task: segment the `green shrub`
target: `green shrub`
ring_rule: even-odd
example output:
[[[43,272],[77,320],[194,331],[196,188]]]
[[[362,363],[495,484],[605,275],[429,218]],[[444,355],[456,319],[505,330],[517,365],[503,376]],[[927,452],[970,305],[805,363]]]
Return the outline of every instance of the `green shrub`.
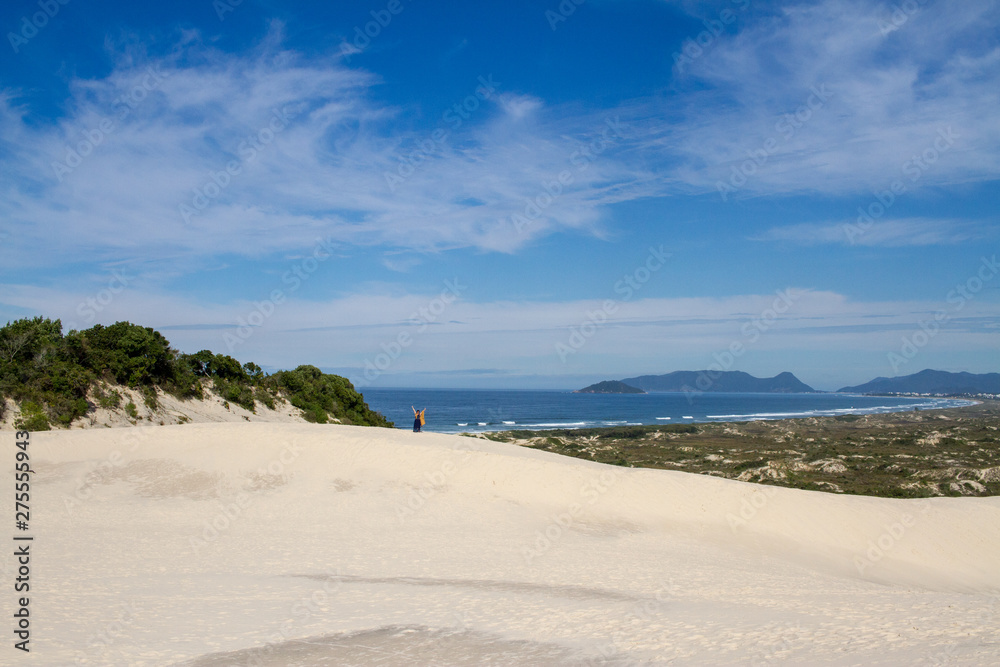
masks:
[[[261,403],[271,410],[276,410],[276,398],[267,390],[262,387],[255,387],[253,394],[254,400]]]
[[[322,373],[317,367],[307,366],[267,375],[260,366],[206,350],[184,355],[170,348],[168,340],[155,330],[125,322],[62,334],[61,321],[38,317],[10,322],[0,328],[0,396],[38,408],[23,415],[22,421],[38,428],[52,424],[67,425],[88,412],[87,394],[97,384],[94,395],[101,407],[113,409],[121,405],[122,396],[114,390],[107,392],[99,383],[117,383],[140,389],[145,404],[151,409],[158,408],[157,387],[182,399],[204,397],[203,381],[211,379],[216,394],[253,412],[257,401],[274,409],[285,392],[306,418],[323,424],[336,418],[348,424],[392,426],[383,416],[371,410],[346,378]],[[126,413],[135,420],[139,413],[132,402],[125,406]]]
[[[41,405],[30,401],[24,401],[21,406],[21,415],[15,422],[15,426],[18,430],[35,431],[45,431],[50,430],[50,426],[49,421]]]
[[[635,439],[643,437],[653,430],[649,427],[637,426],[625,426],[612,428],[598,436],[602,439]]]
[[[150,328],[146,328],[126,322],[119,322],[108,327],[97,325],[84,332],[83,351],[90,366],[110,374],[119,383],[134,387],[170,381],[174,376],[173,355],[168,342],[162,335]]]
[[[150,386],[146,386],[142,388],[143,400],[144,404],[151,410],[156,410],[159,406],[157,395],[154,387]]]
[[[119,407],[122,398],[121,393],[114,389],[106,392],[103,386],[99,385],[94,392],[95,397],[98,399],[98,404],[105,409],[113,409]]]
[[[56,419],[62,426],[69,427],[74,420],[86,414],[89,408],[89,404],[85,398],[79,398],[69,403],[69,408],[61,411],[56,415]]]
[[[745,470],[766,466],[767,462],[765,459],[757,459],[755,460],[746,460],[738,463],[731,468],[732,472],[739,472]]]
[[[306,420],[325,423],[331,418],[340,419],[343,423],[360,425],[383,426],[392,427],[392,423],[368,407],[363,398],[346,378],[324,373],[313,365],[302,365],[291,371],[280,371],[267,378],[274,383],[275,389],[285,392],[292,405],[302,410]]]

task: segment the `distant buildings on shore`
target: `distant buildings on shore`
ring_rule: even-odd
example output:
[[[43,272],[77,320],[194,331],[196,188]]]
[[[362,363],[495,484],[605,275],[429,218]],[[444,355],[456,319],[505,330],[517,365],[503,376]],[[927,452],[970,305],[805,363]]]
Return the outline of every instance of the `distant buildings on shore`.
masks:
[[[994,400],[1000,400],[1000,393],[930,393],[908,392],[870,392],[863,395],[878,396],[911,397],[959,398]]]

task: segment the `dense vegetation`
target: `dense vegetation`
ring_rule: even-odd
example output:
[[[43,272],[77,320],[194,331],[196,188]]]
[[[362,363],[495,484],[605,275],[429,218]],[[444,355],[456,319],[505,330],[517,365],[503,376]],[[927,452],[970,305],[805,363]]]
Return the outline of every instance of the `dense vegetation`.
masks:
[[[936,496],[1000,496],[1000,402],[986,401],[974,406],[931,411],[726,423],[626,426],[574,430],[520,431],[481,434],[482,437],[609,464],[675,470],[719,476],[744,481],[829,492],[886,497],[913,498]]]
[[[254,411],[258,403],[273,408],[282,399],[301,409],[307,420],[323,424],[335,419],[348,424],[392,427],[392,423],[370,408],[348,380],[308,365],[268,375],[254,363],[241,364],[234,358],[206,350],[186,355],[171,348],[167,339],[153,329],[121,321],[110,326],[97,325],[84,331],[71,331],[63,336],[61,321],[38,317],[11,322],[0,329],[0,412],[7,397],[21,404],[21,415],[17,427],[44,431],[52,425],[67,426],[94,407],[88,397],[95,398],[102,407],[119,408],[120,394],[103,391],[102,383],[124,385],[142,391],[148,406],[155,407],[157,388],[181,398],[203,398],[206,385],[225,400]],[[136,408],[131,402],[124,409],[131,414]]]

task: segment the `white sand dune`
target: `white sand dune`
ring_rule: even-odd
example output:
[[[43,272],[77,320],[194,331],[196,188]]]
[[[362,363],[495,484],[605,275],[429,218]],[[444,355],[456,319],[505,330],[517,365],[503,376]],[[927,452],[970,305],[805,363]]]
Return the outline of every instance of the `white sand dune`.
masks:
[[[277,400],[273,409],[259,402],[255,403],[255,408],[252,412],[235,403],[231,404],[213,391],[213,382],[209,379],[202,379],[203,399],[180,399],[160,389],[156,388],[157,402],[151,407],[145,403],[145,397],[140,390],[121,385],[102,383],[100,387],[105,394],[117,393],[120,397],[117,407],[102,408],[95,386],[91,389],[87,397],[91,407],[87,414],[74,420],[69,428],[78,429],[131,428],[137,426],[224,422],[282,422],[303,423],[307,421],[302,415],[302,411],[292,405],[283,397]],[[0,431],[16,431],[16,425],[21,417],[20,404],[7,397],[2,403]],[[130,417],[125,407],[129,402],[134,406],[135,414]],[[340,423],[339,419],[333,418],[332,423]]]
[[[984,665],[1000,663],[1000,497],[907,501],[851,497],[773,488],[684,473],[616,468],[461,436],[342,426],[265,423],[233,423],[33,433],[31,655],[4,646],[2,664],[87,665],[598,665],[695,664]],[[1,613],[11,619],[15,562],[7,555]],[[13,434],[3,436],[3,461],[14,461]],[[0,494],[11,499],[12,474],[0,479]]]

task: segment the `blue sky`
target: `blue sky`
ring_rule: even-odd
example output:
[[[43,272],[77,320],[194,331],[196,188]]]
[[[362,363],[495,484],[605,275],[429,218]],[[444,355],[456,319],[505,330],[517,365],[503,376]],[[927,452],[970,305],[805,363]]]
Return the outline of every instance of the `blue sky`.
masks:
[[[8,2],[0,11],[0,318],[59,317],[68,330],[125,319],[159,329],[183,352],[207,348],[276,369],[310,362],[366,386],[573,388],[597,380],[712,366],[767,376],[788,370],[820,390],[933,368],[982,372],[998,371],[1000,192],[1000,10],[994,1],[802,2],[616,0],[437,3],[409,0],[345,3],[242,1],[142,3],[37,0]]]

